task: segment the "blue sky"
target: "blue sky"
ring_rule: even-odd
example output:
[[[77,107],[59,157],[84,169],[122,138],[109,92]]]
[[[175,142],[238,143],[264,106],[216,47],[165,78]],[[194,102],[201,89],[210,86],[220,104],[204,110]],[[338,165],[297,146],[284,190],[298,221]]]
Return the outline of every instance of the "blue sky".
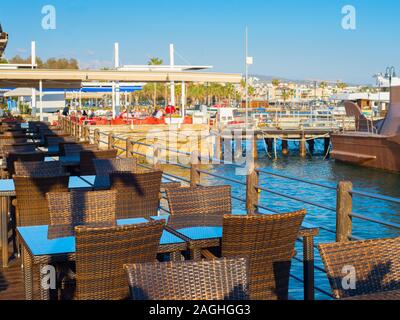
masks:
[[[123,0],[103,1],[97,0],[12,0],[1,0],[0,21],[11,37],[6,53],[7,58],[18,54],[25,56],[29,55],[30,41],[36,39],[38,55],[44,58],[55,57],[73,57],[78,59],[82,67],[110,66],[112,59],[114,41],[120,42],[122,64],[145,64],[150,57],[156,56],[168,60],[168,44],[174,43],[178,52],[186,60],[176,57],[176,63],[187,63],[214,66],[214,71],[233,72],[244,72],[244,29],[248,24],[250,36],[250,53],[255,59],[250,73],[286,77],[294,79],[319,79],[363,83],[373,83],[372,75],[392,65],[400,69],[400,43],[398,34],[400,30],[400,0],[284,0],[280,1],[262,0],[155,0],[151,1]],[[344,5],[353,5],[357,11],[357,30],[347,31],[341,27],[342,14],[341,10]],[[43,30],[41,24],[43,16],[41,12],[42,6],[51,4],[57,9],[57,30]]]

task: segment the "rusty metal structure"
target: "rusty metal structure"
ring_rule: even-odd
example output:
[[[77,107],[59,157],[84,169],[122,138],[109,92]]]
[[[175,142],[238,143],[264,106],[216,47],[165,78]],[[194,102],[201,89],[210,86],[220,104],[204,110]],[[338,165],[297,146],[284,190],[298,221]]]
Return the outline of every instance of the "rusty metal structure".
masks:
[[[341,161],[368,167],[396,172],[400,172],[400,86],[392,86],[391,88],[389,112],[384,120],[380,122],[373,122],[365,118],[356,104],[349,102],[345,103],[347,114],[354,116],[356,120],[358,131],[335,134],[332,135],[333,150],[331,154],[334,159]]]

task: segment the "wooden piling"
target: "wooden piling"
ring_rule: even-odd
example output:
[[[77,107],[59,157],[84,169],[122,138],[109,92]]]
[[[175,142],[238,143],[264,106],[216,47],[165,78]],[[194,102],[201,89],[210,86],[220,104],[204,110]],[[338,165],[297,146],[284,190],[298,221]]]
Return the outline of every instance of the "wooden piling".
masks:
[[[258,146],[257,141],[258,143],[258,138],[257,134],[254,134],[252,152],[253,150],[253,159],[256,160],[258,159]]]
[[[282,154],[285,156],[289,155],[288,141],[286,140],[282,140]]]
[[[299,149],[300,157],[305,158],[307,156],[306,141],[305,134],[306,133],[302,132],[300,140],[300,147]]]
[[[330,137],[326,137],[325,139],[324,137],[324,155],[328,154],[328,152],[330,148],[331,140],[330,142]]]
[[[353,184],[350,182],[340,182],[337,189],[336,226],[336,242],[346,242],[350,241],[350,237],[352,233],[352,220],[351,216],[352,210],[352,196],[351,192],[353,188]]]
[[[310,154],[313,155],[315,150],[315,140],[310,140],[308,141],[307,141],[309,149]]]

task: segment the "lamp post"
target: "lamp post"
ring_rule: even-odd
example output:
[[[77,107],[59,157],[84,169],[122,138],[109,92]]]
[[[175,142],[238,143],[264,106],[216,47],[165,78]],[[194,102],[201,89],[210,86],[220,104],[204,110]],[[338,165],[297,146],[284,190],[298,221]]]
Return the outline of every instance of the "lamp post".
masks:
[[[248,28],[246,25],[245,40],[245,125],[247,130],[248,124],[248,117],[249,99],[248,86],[249,70],[249,66],[253,64],[253,57],[248,56]]]
[[[389,79],[389,87],[391,87],[392,82],[392,78],[396,77],[396,72],[394,67],[393,66],[391,67],[387,67],[386,70],[385,74],[385,78]]]

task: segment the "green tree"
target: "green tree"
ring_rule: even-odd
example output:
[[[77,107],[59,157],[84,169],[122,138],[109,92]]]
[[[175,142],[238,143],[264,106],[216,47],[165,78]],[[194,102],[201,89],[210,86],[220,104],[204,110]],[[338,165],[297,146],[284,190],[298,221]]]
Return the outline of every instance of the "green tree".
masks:
[[[278,79],[274,79],[272,80],[272,84],[274,87],[278,87],[280,84],[280,80]]]
[[[324,98],[324,94],[325,90],[328,86],[328,83],[326,81],[322,81],[319,86],[322,90],[322,98]]]

